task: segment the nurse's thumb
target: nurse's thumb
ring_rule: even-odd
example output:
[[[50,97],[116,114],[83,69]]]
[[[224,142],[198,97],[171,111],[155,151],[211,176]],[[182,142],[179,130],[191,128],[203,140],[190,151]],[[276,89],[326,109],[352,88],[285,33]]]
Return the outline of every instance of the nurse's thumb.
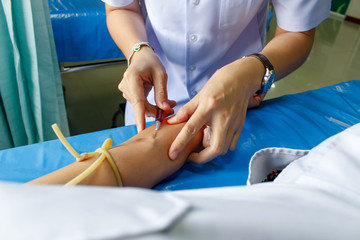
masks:
[[[157,74],[156,75],[153,82],[154,86],[154,89],[155,101],[158,107],[159,107],[165,111],[170,110],[171,107],[170,106],[167,93],[167,76],[166,72],[162,72]]]

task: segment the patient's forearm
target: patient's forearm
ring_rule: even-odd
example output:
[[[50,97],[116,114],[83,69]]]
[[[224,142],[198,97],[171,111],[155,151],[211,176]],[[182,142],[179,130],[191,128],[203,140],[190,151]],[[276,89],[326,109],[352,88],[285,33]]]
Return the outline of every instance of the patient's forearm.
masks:
[[[125,186],[147,187],[148,188],[152,187],[160,181],[178,170],[184,163],[188,155],[198,147],[202,138],[200,131],[196,136],[188,145],[181,155],[175,161],[171,161],[168,157],[168,150],[170,145],[184,124],[168,125],[164,123],[158,132],[156,138],[153,138],[154,130],[154,126],[151,126],[122,144],[110,149],[109,152],[115,161],[120,173],[123,184]],[[81,162],[76,162],[54,172],[34,180],[28,183],[41,184],[64,184],[78,175],[93,163],[97,157]],[[86,185],[101,185],[116,186],[116,180],[113,172],[106,160],[97,169],[80,183]]]

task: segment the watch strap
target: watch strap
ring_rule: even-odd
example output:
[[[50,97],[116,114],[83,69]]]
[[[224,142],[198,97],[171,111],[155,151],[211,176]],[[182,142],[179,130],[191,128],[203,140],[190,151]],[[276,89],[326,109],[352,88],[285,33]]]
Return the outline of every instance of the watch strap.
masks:
[[[255,57],[258,59],[262,62],[265,68],[265,74],[262,81],[261,86],[261,88],[255,93],[260,95],[267,92],[271,86],[274,80],[274,74],[275,76],[274,69],[274,68],[270,61],[269,61],[267,57],[262,54],[258,53],[253,53],[255,54],[248,55],[251,56]]]
[[[270,62],[267,57],[262,54],[258,53],[255,53],[248,56],[253,56],[257,58],[262,62],[266,69],[267,67],[270,70],[274,70],[274,68],[272,64]]]

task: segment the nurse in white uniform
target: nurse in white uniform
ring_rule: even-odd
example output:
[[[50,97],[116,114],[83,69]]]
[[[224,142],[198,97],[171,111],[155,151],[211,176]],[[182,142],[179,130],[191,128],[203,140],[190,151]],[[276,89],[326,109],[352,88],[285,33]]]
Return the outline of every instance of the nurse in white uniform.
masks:
[[[106,4],[108,28],[114,40],[128,60],[129,65],[119,86],[128,102],[126,110],[126,124],[136,124],[138,131],[144,130],[146,120],[154,120],[156,105],[168,114],[178,113],[168,121],[172,123],[188,121],[174,141],[169,151],[170,158],[175,159],[184,146],[200,128],[206,125],[211,126],[211,137],[200,153],[190,154],[190,160],[199,163],[204,163],[236,147],[244,122],[247,108],[259,105],[274,77],[276,81],[293,71],[303,63],[311,50],[316,26],[329,15],[331,0],[272,0],[278,22],[275,37],[265,46],[265,31],[268,9],[268,0],[142,0],[140,5],[137,0],[103,0]],[[204,138],[209,138],[209,134],[205,131]],[[254,53],[260,53],[254,57]]]

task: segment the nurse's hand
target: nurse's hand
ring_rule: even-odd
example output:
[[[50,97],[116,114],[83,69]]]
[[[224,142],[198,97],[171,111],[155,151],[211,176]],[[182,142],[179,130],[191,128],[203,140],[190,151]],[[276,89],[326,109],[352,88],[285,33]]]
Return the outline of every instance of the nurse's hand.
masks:
[[[154,87],[155,99],[156,105],[164,111],[164,115],[165,117],[174,113],[173,107],[177,104],[175,101],[168,100],[167,91],[167,75],[165,69],[157,56],[152,49],[143,46],[140,51],[135,54],[132,59],[131,64],[125,72],[123,78],[118,87],[123,94],[123,97],[132,104],[134,111],[137,130],[139,132],[145,129],[145,115],[155,117],[156,113],[156,106],[150,104],[146,98],[153,86]]]
[[[208,128],[205,128],[203,143],[205,149],[198,153],[193,153],[189,156],[189,160],[201,164],[226,153],[229,149],[234,150],[237,144],[241,131],[243,127],[248,106],[255,106],[260,103],[258,98],[253,97],[254,93],[260,88],[261,80],[265,73],[265,69],[261,62],[253,57],[248,57],[234,62],[218,70],[209,80],[198,94],[189,102],[180,109],[176,115],[167,121],[171,124],[187,121],[187,122],[172,144],[169,150],[169,157],[174,160],[190,140],[194,137],[195,133],[205,125],[210,126],[211,134],[208,134]],[[249,104],[250,96],[253,102]]]
[[[265,98],[266,93],[264,93],[260,95],[256,93],[254,94],[250,97],[248,105],[248,109],[254,108],[259,106],[264,98]]]

